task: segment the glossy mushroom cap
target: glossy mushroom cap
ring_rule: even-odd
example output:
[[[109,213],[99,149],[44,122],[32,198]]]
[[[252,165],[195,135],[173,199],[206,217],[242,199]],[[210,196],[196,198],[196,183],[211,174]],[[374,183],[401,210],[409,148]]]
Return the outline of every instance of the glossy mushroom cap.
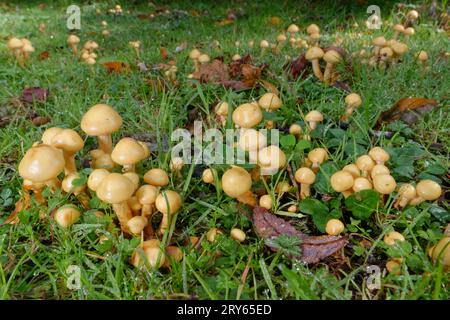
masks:
[[[259,205],[264,208],[268,210],[270,210],[272,207],[272,199],[270,195],[264,195],[260,197],[259,201]]]
[[[349,172],[345,171],[338,171],[331,176],[330,182],[333,189],[337,192],[342,192],[348,190],[353,187],[354,181],[353,177]]]
[[[295,179],[298,183],[311,185],[312,184],[315,182],[316,176],[314,172],[310,169],[306,167],[301,167],[303,168],[299,168],[295,173]]]
[[[103,179],[97,189],[96,193],[98,198],[103,201],[112,204],[118,204],[124,202],[132,196],[134,192],[134,186],[130,179],[123,175],[118,173],[111,173]]]
[[[17,50],[22,48],[24,44],[23,44],[22,40],[21,40],[17,38],[13,37],[14,38],[9,39],[7,45],[10,50]]]
[[[416,186],[417,195],[422,198],[426,200],[431,201],[438,199],[441,195],[442,193],[442,189],[440,185],[434,181],[430,180],[426,179],[428,180],[421,180]]]
[[[386,45],[386,39],[382,36],[380,36],[373,39],[372,43],[374,46],[383,47]]]
[[[320,164],[327,160],[328,158],[328,154],[326,149],[322,148],[315,148],[308,153],[308,158],[313,164]]]
[[[299,32],[299,27],[297,25],[293,24],[292,24],[288,26],[287,31],[289,33],[295,33]]]
[[[400,233],[396,231],[391,231],[384,236],[384,240],[383,240],[386,244],[390,246],[394,245],[396,241],[405,241],[405,240],[404,236]]]
[[[172,190],[164,190],[156,197],[155,204],[158,211],[164,214],[168,214],[170,212],[171,215],[176,214],[174,213],[178,212],[181,207],[182,200],[180,195],[176,192]],[[167,197],[167,202],[166,200]]]
[[[236,228],[232,228],[230,232],[230,237],[235,240],[239,242],[244,242],[246,238],[246,235],[244,231],[240,229]]]
[[[326,225],[326,232],[328,235],[335,236],[339,235],[340,233],[344,231],[345,226],[344,225],[340,220],[336,219],[329,219]]]
[[[374,188],[375,190],[382,194],[389,194],[393,192],[395,190],[396,186],[396,182],[394,178],[390,175],[386,174],[379,174],[381,175],[377,175],[373,178],[373,182]]]
[[[250,103],[246,103],[239,106],[233,111],[232,118],[234,123],[239,126],[243,128],[251,128],[257,125],[262,121],[263,117],[262,112],[260,108],[257,104]]]
[[[415,32],[414,28],[410,27],[406,28],[405,27],[404,33],[406,36],[410,36],[415,34]]]
[[[363,177],[356,177],[358,178],[354,179],[353,187],[352,188],[354,192],[359,192],[363,190],[373,189],[372,188],[372,183],[367,179]]]
[[[418,11],[414,10],[410,10],[407,14],[407,18],[412,19],[410,20],[415,20],[419,18],[419,14]]]
[[[310,61],[312,60],[319,59],[321,59],[324,55],[324,51],[320,48],[316,46],[310,48],[306,51],[305,58]]]
[[[78,37],[75,35],[69,35],[67,39],[67,43],[70,45],[78,44],[80,41],[79,37]]]
[[[165,186],[169,184],[169,179],[168,174],[162,169],[158,168],[154,168],[147,171],[144,176],[144,181],[149,184],[155,186]]]
[[[363,155],[359,157],[358,157],[356,161],[356,164],[361,171],[371,171],[373,168],[375,164],[375,163],[372,158],[368,155]]]
[[[383,163],[388,161],[390,157],[389,153],[388,153],[383,149],[380,147],[375,147],[371,149],[368,154],[377,164],[383,164]]]
[[[311,110],[305,117],[305,121],[309,123],[310,123],[310,125],[311,129],[315,129],[317,121],[318,122],[322,122],[324,119],[323,115],[318,111],[316,110]]]
[[[336,64],[340,62],[342,59],[341,55],[336,51],[334,50],[329,50],[323,55],[323,59],[328,63],[332,64]]]
[[[428,60],[428,55],[426,51],[422,50],[421,50],[418,55],[418,60],[419,60],[423,62]]]
[[[260,45],[261,48],[268,48],[270,45],[268,41],[266,40],[261,40]]]
[[[359,169],[356,165],[356,164],[351,163],[353,164],[349,164],[343,167],[342,171],[345,171],[350,173],[353,177],[354,178],[360,177],[361,173]]]
[[[73,205],[66,205],[61,207],[56,211],[54,215],[54,219],[59,226],[63,228],[68,228],[79,220],[81,214],[78,208]]]
[[[362,105],[362,100],[359,94],[355,93],[349,93],[345,98],[345,103],[348,107],[357,108]]]
[[[405,29],[403,25],[399,24],[395,24],[393,28],[394,30],[394,31],[398,32],[403,33]]]
[[[92,136],[96,136],[109,135],[116,131],[121,127],[122,123],[122,119],[120,115],[111,107],[105,104],[97,104],[90,108],[83,116],[81,120],[81,128],[87,135]]]
[[[51,146],[43,144],[31,148],[26,152],[19,164],[18,170],[21,177],[34,182],[45,182],[56,177],[63,171],[65,163],[62,151]]]
[[[434,263],[441,262],[444,266],[445,270],[448,270],[450,267],[450,237],[446,236],[447,237],[444,237],[435,245],[431,251],[431,257]]]
[[[60,133],[64,130],[63,128],[55,127],[51,127],[47,129],[46,129],[42,135],[41,140],[43,144],[52,145],[52,143],[53,137]]]
[[[108,170],[104,169],[94,169],[90,174],[88,178],[87,184],[89,189],[93,191],[96,191],[103,179],[107,177],[110,173]]]
[[[221,102],[217,104],[215,108],[215,113],[222,116],[226,116],[228,115],[229,105],[227,102]]]
[[[202,174],[202,178],[203,182],[208,183],[214,183],[214,174],[213,169],[207,168],[209,169],[205,169]]]
[[[376,176],[378,175],[385,174],[390,174],[390,170],[386,166],[381,164],[376,164],[372,169],[370,175],[372,179]]]
[[[309,34],[320,33],[320,28],[315,24],[311,24],[307,27],[306,32]]]
[[[277,39],[277,42],[285,42],[287,39],[285,35],[283,34],[279,34],[276,39]]]
[[[396,55],[400,56],[404,55],[407,51],[408,50],[408,46],[406,44],[399,42],[395,42],[391,47],[391,48],[394,52]]]
[[[147,155],[146,151],[141,144],[139,144],[136,140],[132,138],[127,137],[121,139],[116,145],[111,153],[111,157],[114,162],[121,165],[132,165],[144,159]]]
[[[158,190],[155,186],[149,185],[143,185],[136,191],[136,195],[138,199],[138,201],[142,204],[151,205],[149,204],[154,204],[158,195]]]
[[[61,188],[67,193],[72,193],[76,194],[85,190],[86,188],[86,184],[78,185],[74,185],[74,181],[80,178],[80,174],[76,172],[72,172],[65,176],[61,184]]]
[[[206,54],[201,54],[198,58],[198,60],[201,64],[208,63],[210,61],[210,57]]]
[[[258,153],[258,164],[264,171],[268,173],[277,171],[280,168],[284,167],[286,163],[286,157],[283,151],[278,147],[274,145],[270,145],[262,149]]]
[[[239,197],[241,195],[245,193],[251,189],[252,182],[251,175],[244,169],[240,167],[235,166],[227,170],[223,175],[221,181],[222,188],[225,193],[229,196],[233,198]]]
[[[261,132],[257,130],[253,129],[246,129],[246,130],[242,132],[239,138],[239,146],[242,150],[247,151],[255,151],[259,150],[267,145],[267,139],[265,135]]]
[[[130,180],[133,184],[134,188],[133,189],[133,193],[139,188],[140,180],[139,175],[137,173],[133,172],[127,172],[123,173],[123,177],[124,176]]]
[[[189,56],[189,58],[194,60],[199,58],[201,54],[201,52],[197,49],[194,48],[194,49],[190,51]]]
[[[259,99],[258,103],[260,107],[268,111],[275,110],[279,109],[282,105],[282,101],[280,99],[276,94],[272,93],[266,93]]]
[[[70,153],[75,153],[81,150],[84,146],[84,141],[76,131],[72,129],[62,129],[60,132],[55,134],[51,140],[51,145],[57,148],[62,149]]]

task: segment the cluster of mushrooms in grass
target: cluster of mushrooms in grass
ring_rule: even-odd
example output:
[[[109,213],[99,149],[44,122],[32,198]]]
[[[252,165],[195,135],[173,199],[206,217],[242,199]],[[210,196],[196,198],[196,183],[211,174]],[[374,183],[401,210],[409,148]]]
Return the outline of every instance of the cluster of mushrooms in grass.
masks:
[[[30,54],[34,52],[36,50],[35,49],[32,44],[28,39],[24,38],[20,39],[15,37],[13,37],[8,40],[7,45],[8,48],[14,56],[15,56],[16,60],[21,67],[25,66],[26,62],[29,58]]]

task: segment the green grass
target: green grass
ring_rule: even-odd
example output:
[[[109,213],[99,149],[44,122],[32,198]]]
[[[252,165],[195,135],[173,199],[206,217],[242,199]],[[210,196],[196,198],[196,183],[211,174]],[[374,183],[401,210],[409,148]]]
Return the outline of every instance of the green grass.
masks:
[[[207,84],[192,86],[185,76],[193,70],[187,54],[194,44],[212,56],[224,56],[227,62],[235,52],[252,54],[256,64],[269,63],[270,74],[263,77],[279,89],[283,107],[278,113],[277,127],[285,128],[312,109],[319,109],[327,117],[312,142],[312,147],[327,146],[330,151],[330,162],[341,168],[375,145],[386,147],[399,157],[390,161],[397,181],[416,181],[427,176],[423,172],[441,181],[448,193],[449,179],[443,174],[434,174],[427,169],[437,164],[448,172],[450,145],[449,91],[450,63],[439,55],[450,50],[448,34],[437,31],[437,22],[426,16],[429,3],[423,2],[407,5],[418,8],[422,16],[403,62],[385,72],[374,70],[355,62],[350,86],[363,97],[364,104],[353,116],[348,131],[331,129],[345,109],[344,101],[345,93],[335,88],[326,88],[313,77],[289,82],[282,68],[285,62],[283,55],[276,56],[269,53],[262,57],[256,48],[252,50],[245,45],[248,41],[273,40],[279,32],[293,22],[303,29],[313,21],[322,28],[324,43],[332,43],[337,33],[344,37],[343,47],[351,53],[368,45],[375,35],[392,36],[391,28],[384,24],[382,30],[368,31],[364,25],[368,3],[353,5],[340,1],[302,3],[292,2],[201,2],[190,4],[181,1],[168,4],[171,14],[161,15],[150,21],[139,20],[135,15],[154,11],[150,5],[129,6],[124,4],[125,16],[114,18],[104,13],[116,2],[103,2],[92,5],[82,4],[81,42],[94,38],[100,45],[98,62],[93,72],[85,65],[74,60],[66,44],[65,9],[71,2],[62,1],[39,8],[39,2],[17,2],[0,5],[0,37],[16,36],[30,38],[36,50],[27,69],[20,68],[6,49],[6,41],[0,42],[0,116],[8,115],[11,121],[0,129],[0,223],[11,213],[19,196],[21,181],[16,169],[22,155],[51,126],[73,128],[81,133],[79,122],[84,112],[95,103],[106,103],[113,106],[124,118],[124,127],[114,137],[115,142],[124,134],[146,134],[158,147],[158,151],[138,167],[140,173],[151,167],[169,168],[169,155],[163,143],[173,130],[188,125],[188,112],[196,108],[203,111],[200,117],[214,121],[209,107],[220,100],[228,100],[233,107],[261,96],[263,89],[238,92]],[[90,211],[69,230],[61,230],[48,215],[53,209],[74,199],[60,194],[50,196],[48,206],[36,205],[20,214],[21,224],[0,226],[0,299],[147,299],[151,298],[250,299],[449,299],[449,275],[429,260],[426,250],[441,238],[449,218],[448,203],[426,204],[399,213],[389,206],[379,207],[369,222],[357,222],[346,212],[343,219],[352,238],[345,252],[349,262],[338,266],[328,260],[308,267],[289,259],[281,252],[271,253],[253,231],[251,222],[233,200],[202,183],[193,167],[185,166],[182,180],[171,174],[171,187],[184,193],[185,203],[172,230],[172,241],[181,246],[188,236],[201,236],[211,227],[218,226],[226,233],[214,244],[203,241],[202,252],[184,246],[184,259],[180,264],[173,263],[171,270],[136,270],[127,261],[140,239],[125,239],[109,227],[115,215],[107,205],[97,204],[107,213],[104,219],[96,219]],[[397,122],[388,128],[396,134],[390,139],[374,137],[369,133],[379,115],[400,99],[409,96],[436,99],[440,105],[411,127]],[[156,93],[144,80],[162,75],[151,67],[161,62],[159,46],[167,47],[171,58],[177,60],[179,87]],[[45,103],[31,106],[39,115],[51,117],[51,123],[36,128],[25,115],[26,109],[14,102],[25,87],[47,87],[51,94]],[[405,259],[401,276],[387,274],[384,267],[390,253],[383,243],[383,235],[394,228],[405,234],[406,244],[397,249]],[[115,59],[136,66],[135,55],[127,44],[134,39],[142,42],[142,59],[151,71],[143,73],[133,69],[129,74],[107,74],[100,64]],[[381,290],[369,291],[366,286],[368,264],[381,267]],[[69,265],[81,267],[82,290],[69,290],[66,285]],[[383,22],[397,22],[401,14],[393,2],[379,2]],[[243,8],[245,15],[229,26],[218,26],[215,22],[226,17],[227,8]],[[320,234],[307,214],[304,218],[289,218],[290,222],[310,234]],[[430,58],[430,72],[423,74],[414,57],[420,50],[427,50]],[[238,244],[227,236],[233,226],[246,230],[248,238],[244,244]],[[418,159],[411,162],[414,171],[408,179],[404,161],[409,152]],[[102,19],[107,21],[111,36],[105,40],[100,36]],[[279,16],[283,21],[278,27],[267,23],[270,16]],[[80,159],[85,157],[95,143],[90,137]],[[286,45],[283,53],[295,57],[300,53]],[[177,54],[174,49],[185,40],[189,48]],[[373,243],[368,249],[359,245],[362,236]],[[221,50],[212,49],[209,45],[214,40],[220,40]],[[48,50],[50,59],[39,61],[38,54]],[[297,168],[302,154],[293,155],[292,163]],[[111,240],[99,245],[99,235],[106,235]],[[37,30],[40,22],[47,24],[45,34]],[[249,269],[245,282],[240,281],[247,264]],[[276,183],[272,179],[266,187],[272,192]],[[436,141],[443,145],[438,151],[432,148]],[[244,45],[237,49],[233,43],[238,40]],[[283,171],[279,179],[288,179],[287,173]],[[96,16],[94,8],[100,8],[103,13]],[[360,25],[356,29],[351,26],[356,21]],[[300,97],[305,103],[296,104]],[[295,200],[288,197],[283,203]],[[226,167],[218,166],[219,173]]]

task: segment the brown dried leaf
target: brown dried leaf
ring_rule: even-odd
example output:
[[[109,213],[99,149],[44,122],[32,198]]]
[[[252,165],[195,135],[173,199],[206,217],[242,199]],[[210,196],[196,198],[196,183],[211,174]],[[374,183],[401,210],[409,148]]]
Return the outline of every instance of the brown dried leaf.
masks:
[[[129,65],[126,63],[118,61],[109,61],[111,62],[106,62],[102,64],[108,73],[114,73],[112,72],[119,73],[127,73],[129,70]]]
[[[23,192],[23,194],[21,198],[16,202],[14,211],[12,212],[10,216],[6,218],[0,226],[2,225],[11,224],[15,224],[19,222],[18,214],[23,210],[25,210],[31,206],[30,201],[30,197],[28,193],[27,192]]]
[[[232,24],[235,21],[232,19],[226,18],[224,19],[223,19],[217,22],[216,24],[219,26],[224,26]]]
[[[166,60],[168,57],[168,52],[166,48],[164,47],[160,47],[160,54],[163,60]]]
[[[305,57],[305,54],[302,54],[302,55],[292,61],[288,62],[284,67],[284,68],[290,75],[293,79],[296,79],[300,76],[305,77],[310,73],[307,67],[308,67],[308,62]]]
[[[20,96],[20,100],[24,103],[32,104],[34,102],[45,102],[47,98],[49,93],[48,89],[46,89],[38,87],[31,87],[33,88],[28,88],[24,89],[21,98]]]
[[[228,67],[222,60],[215,58],[211,63],[205,64],[201,66],[199,72],[195,72],[192,77],[199,80],[203,83],[209,82],[219,84],[229,80]]]
[[[269,18],[269,23],[273,26],[277,26],[281,23],[281,19],[279,17],[275,16]]]
[[[310,236],[303,233],[294,228],[293,226],[283,219],[277,217],[262,207],[256,206],[253,210],[253,221],[256,233],[261,237],[267,239],[273,239],[281,235],[285,235],[297,237],[301,240],[300,248],[301,252],[300,260],[305,263],[315,263],[333,254],[347,245],[347,238],[343,237],[331,236],[326,235],[322,236]],[[267,243],[272,250],[276,251],[276,248],[272,247]]]
[[[44,60],[48,59],[50,55],[48,51],[44,51],[40,53],[39,56],[39,60]]]
[[[278,96],[279,94],[279,92],[277,88],[271,83],[265,80],[260,80],[260,82],[262,85],[267,91],[268,92],[272,93]]]
[[[375,129],[379,129],[383,123],[390,123],[397,120],[402,120],[408,124],[412,124],[418,120],[418,116],[430,111],[439,104],[437,102],[435,99],[417,98],[402,98],[392,107],[389,110],[382,112],[378,119],[376,124]]]
[[[52,120],[48,117],[42,116],[35,116],[37,117],[33,117],[32,120],[33,125],[38,126],[40,126],[48,123]]]

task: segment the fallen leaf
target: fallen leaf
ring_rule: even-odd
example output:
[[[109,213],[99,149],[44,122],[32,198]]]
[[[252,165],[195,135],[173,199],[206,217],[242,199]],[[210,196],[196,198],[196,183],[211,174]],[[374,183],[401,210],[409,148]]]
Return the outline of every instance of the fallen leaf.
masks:
[[[10,216],[7,217],[0,226],[2,225],[11,224],[15,224],[19,222],[18,215],[22,210],[25,210],[30,207],[30,197],[28,193],[27,192],[23,192],[22,197],[16,202],[14,211],[12,212]]]
[[[160,47],[160,54],[163,60],[166,60],[168,57],[168,52],[166,48],[164,47]]]
[[[52,120],[48,117],[42,116],[39,116],[32,118],[32,121],[33,125],[38,126],[40,126],[48,123]]]
[[[187,47],[187,43],[186,41],[182,43],[175,48],[175,52],[178,53],[186,49]]]
[[[296,59],[295,59],[289,62],[283,67],[289,74],[293,79],[298,79],[301,75],[303,79],[305,77],[310,73],[310,70],[308,70],[308,61],[305,57],[305,54],[303,54]]]
[[[193,78],[199,80],[203,83],[209,82],[219,84],[229,80],[228,67],[221,59],[215,58],[211,63],[205,64],[200,66],[199,72],[193,72]]]
[[[48,89],[46,89],[38,87],[31,87],[33,88],[28,88],[24,89],[21,98],[20,96],[20,100],[24,103],[32,104],[34,102],[45,102],[47,98],[49,93]]]
[[[39,56],[39,60],[45,60],[49,58],[49,53],[48,51],[44,51],[40,53]]]
[[[435,99],[417,98],[403,98],[398,101],[395,105],[388,110],[381,113],[379,117],[375,126],[375,129],[379,129],[383,123],[390,123],[397,120],[401,120],[407,123],[407,124],[411,124],[417,121],[420,115],[422,115],[430,111],[439,104],[437,102]]]
[[[267,91],[268,92],[272,93],[278,96],[279,94],[279,92],[277,88],[271,83],[265,80],[260,80],[260,82],[262,85]]]
[[[300,241],[301,254],[299,258],[303,263],[315,263],[333,254],[339,250],[345,247],[348,241],[346,237],[330,236],[326,235],[322,236],[310,236],[303,233],[294,228],[293,226],[283,219],[277,217],[262,207],[257,206],[253,208],[253,222],[257,235],[267,240],[272,240],[282,235],[297,237]],[[276,247],[270,245],[270,241],[265,242],[272,250],[277,251]]]
[[[234,21],[234,19],[224,18],[226,19],[223,19],[215,23],[219,26],[224,26],[232,24]]]
[[[102,64],[108,73],[114,73],[112,72],[119,73],[127,73],[129,70],[129,65],[126,63],[118,61],[109,61],[111,62],[106,62]]]

